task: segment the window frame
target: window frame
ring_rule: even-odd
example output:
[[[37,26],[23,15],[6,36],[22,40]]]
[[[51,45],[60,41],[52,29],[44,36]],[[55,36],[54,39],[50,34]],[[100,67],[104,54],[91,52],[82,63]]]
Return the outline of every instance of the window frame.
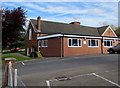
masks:
[[[112,47],[113,45],[113,40],[104,40],[104,47]],[[110,41],[110,46],[105,46],[105,41]],[[111,43],[112,41],[112,45]]]
[[[78,47],[82,47],[82,39],[72,38],[68,38],[68,47]],[[72,40],[74,39],[77,39],[77,44],[78,46],[72,46],[73,42]],[[69,40],[71,40],[71,46],[69,44]],[[79,42],[80,39],[80,44]],[[79,45],[80,45],[81,46],[79,46]]]
[[[95,47],[99,47],[99,40],[93,39],[89,39],[88,42],[88,47]],[[91,41],[94,40],[95,40],[95,46],[91,46]],[[90,40],[90,44],[89,46],[89,42]],[[97,43],[98,41],[98,45]],[[97,41],[97,42],[96,43],[96,41]],[[97,45],[98,46],[96,46],[96,45]]]
[[[32,29],[29,29],[29,40],[32,40]]]
[[[48,40],[41,40],[41,47],[48,47]]]

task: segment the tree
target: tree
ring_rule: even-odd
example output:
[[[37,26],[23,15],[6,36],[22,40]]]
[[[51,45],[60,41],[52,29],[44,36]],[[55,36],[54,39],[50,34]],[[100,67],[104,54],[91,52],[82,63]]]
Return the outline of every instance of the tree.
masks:
[[[25,31],[23,27],[25,25],[26,19],[26,11],[21,7],[17,7],[19,8],[16,8],[12,10],[6,9],[2,9],[2,49],[7,48],[5,47],[9,47],[13,45],[18,41],[20,40],[21,36],[21,32],[24,32]]]
[[[120,36],[120,27],[116,27],[115,33],[116,33],[119,38]]]

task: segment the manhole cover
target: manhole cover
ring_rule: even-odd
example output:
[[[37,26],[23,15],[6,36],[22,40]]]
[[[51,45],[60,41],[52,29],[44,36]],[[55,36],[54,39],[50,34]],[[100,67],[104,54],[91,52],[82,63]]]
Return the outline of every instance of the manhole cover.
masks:
[[[62,76],[54,78],[57,79],[59,81],[72,80],[68,77],[64,76]]]

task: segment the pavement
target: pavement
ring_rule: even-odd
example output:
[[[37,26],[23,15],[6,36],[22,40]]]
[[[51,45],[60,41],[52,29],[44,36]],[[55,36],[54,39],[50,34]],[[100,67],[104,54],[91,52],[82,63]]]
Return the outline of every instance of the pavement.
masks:
[[[18,69],[18,74],[19,80],[22,84],[24,86],[48,86],[49,88],[52,86],[111,86],[120,87],[119,83],[118,82],[118,69],[119,55],[117,54],[100,54],[96,55],[88,55],[80,56],[62,57],[46,58],[34,60],[19,62],[16,63],[14,67]]]

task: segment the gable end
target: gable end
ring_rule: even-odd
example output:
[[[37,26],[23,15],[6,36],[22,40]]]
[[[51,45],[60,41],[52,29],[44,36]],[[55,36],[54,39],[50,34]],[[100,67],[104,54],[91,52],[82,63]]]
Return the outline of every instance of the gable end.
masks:
[[[113,30],[109,25],[106,30],[103,32],[102,36],[106,36],[113,37],[117,37],[117,36]],[[110,32],[111,32],[111,33],[110,34]]]

